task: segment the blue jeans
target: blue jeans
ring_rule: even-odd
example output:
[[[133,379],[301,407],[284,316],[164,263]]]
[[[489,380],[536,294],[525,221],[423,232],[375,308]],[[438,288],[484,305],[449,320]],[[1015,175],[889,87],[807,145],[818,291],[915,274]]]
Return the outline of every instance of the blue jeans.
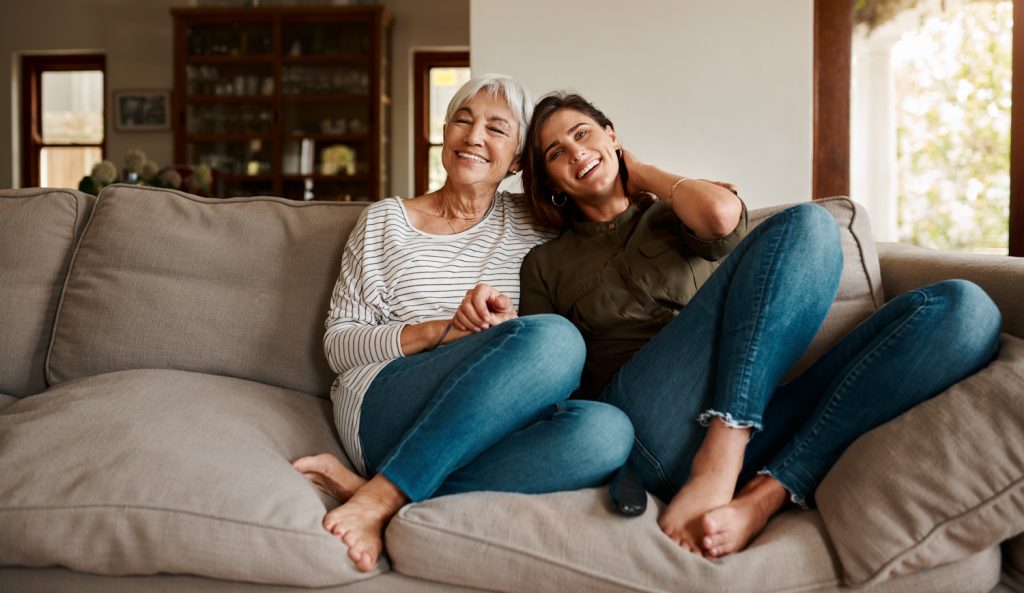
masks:
[[[780,387],[783,376],[806,350],[828,311],[837,289],[843,261],[835,222],[825,210],[813,204],[803,204],[779,213],[756,227],[724,261],[684,309],[622,367],[602,394],[602,399],[625,410],[637,432],[630,462],[639,470],[646,488],[667,503],[686,482],[694,456],[707,431],[697,419],[720,415],[730,425],[751,426],[756,430],[747,447],[741,484],[757,473],[767,473],[779,481],[799,504],[813,504],[813,491],[848,445],[860,435],[933,396],[987,364],[996,353],[1001,314],[982,289],[966,281],[944,281],[898,296],[865,321],[796,379]]]
[[[481,490],[534,493],[598,486],[626,461],[633,443],[633,429],[625,413],[605,403],[566,400],[579,384],[586,348],[577,330],[566,319],[553,315],[536,315],[508,321],[440,348],[392,361],[378,374],[365,396],[360,419],[360,437],[369,469],[387,477],[414,502],[435,496]]]

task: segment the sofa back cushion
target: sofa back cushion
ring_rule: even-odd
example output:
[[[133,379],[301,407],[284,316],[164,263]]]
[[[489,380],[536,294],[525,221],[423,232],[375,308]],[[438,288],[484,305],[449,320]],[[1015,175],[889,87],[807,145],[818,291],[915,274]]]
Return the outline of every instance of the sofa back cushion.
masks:
[[[72,264],[57,320],[47,367],[48,379],[53,383],[113,371],[144,368],[174,369],[238,377],[325,396],[334,377],[322,352],[323,327],[345,240],[364,205],[328,202],[298,202],[277,198],[206,199],[176,191],[115,185],[103,190]]]
[[[884,304],[884,297],[878,256],[868,216],[864,208],[846,197],[833,197],[813,202],[825,208],[836,219],[839,226],[844,265],[837,296],[817,334],[806,352],[789,373],[787,380],[803,371],[819,358],[835,343]],[[750,211],[749,218],[751,228],[790,205],[782,205]]]
[[[60,294],[73,250],[95,201],[95,197],[72,190],[29,189],[0,191],[0,312],[0,393],[20,397],[38,393],[46,388],[44,365]]]

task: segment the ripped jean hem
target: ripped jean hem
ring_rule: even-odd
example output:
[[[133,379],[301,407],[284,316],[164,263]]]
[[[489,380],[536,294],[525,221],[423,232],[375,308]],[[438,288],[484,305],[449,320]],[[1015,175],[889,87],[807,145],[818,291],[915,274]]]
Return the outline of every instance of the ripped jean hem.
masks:
[[[752,428],[754,432],[762,430],[762,424],[758,422],[752,421],[737,420],[728,412],[723,413],[712,409],[710,409],[698,415],[697,421],[701,426],[706,427],[710,426],[711,421],[716,417],[721,419],[724,424],[729,428],[740,429]]]
[[[795,493],[794,489],[789,486],[769,469],[763,469],[757,472],[757,475],[764,475],[775,480],[786,490],[790,497],[790,501],[797,505],[803,510],[807,510],[811,508],[807,502],[805,497]]]

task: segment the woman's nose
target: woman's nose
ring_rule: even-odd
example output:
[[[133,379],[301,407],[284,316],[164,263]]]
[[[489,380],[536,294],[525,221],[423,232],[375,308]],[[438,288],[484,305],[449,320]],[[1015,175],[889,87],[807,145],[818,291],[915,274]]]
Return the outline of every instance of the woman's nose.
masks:
[[[465,139],[468,144],[476,146],[482,145],[482,141],[485,131],[483,125],[472,125],[468,131]]]

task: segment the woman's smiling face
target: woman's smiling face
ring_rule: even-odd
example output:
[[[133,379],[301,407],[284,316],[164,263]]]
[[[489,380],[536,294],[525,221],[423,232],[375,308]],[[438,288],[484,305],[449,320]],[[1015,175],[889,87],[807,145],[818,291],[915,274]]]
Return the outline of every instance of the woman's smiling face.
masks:
[[[514,166],[518,144],[519,124],[503,95],[481,91],[465,102],[445,125],[442,162],[449,179],[457,184],[492,183],[496,186]]]
[[[588,198],[602,196],[615,191],[619,173],[619,162],[616,151],[617,136],[610,126],[601,127],[593,118],[573,109],[563,108],[551,115],[541,128],[538,135],[546,171],[557,192],[564,193],[575,199],[587,201]]]

